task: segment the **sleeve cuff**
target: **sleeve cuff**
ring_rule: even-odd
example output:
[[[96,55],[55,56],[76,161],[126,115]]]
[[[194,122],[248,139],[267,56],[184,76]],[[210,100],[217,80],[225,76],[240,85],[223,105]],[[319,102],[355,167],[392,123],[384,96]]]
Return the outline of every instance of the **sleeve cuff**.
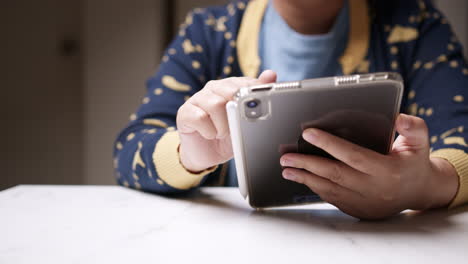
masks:
[[[180,143],[180,139],[177,131],[169,131],[164,134],[157,143],[152,156],[156,171],[160,179],[170,186],[180,190],[186,190],[198,186],[204,177],[217,169],[217,166],[195,174],[186,170],[181,163],[178,150]]]
[[[454,199],[448,207],[451,208],[464,204],[468,202],[468,155],[463,150],[450,148],[451,149],[440,149],[435,151],[431,153],[431,157],[443,158],[452,164],[456,170],[458,174],[459,178],[459,188],[456,195]]]

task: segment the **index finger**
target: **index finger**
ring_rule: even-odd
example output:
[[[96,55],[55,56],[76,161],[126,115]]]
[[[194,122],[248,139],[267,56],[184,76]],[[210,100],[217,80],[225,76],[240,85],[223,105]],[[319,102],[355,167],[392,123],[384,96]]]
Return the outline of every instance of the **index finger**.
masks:
[[[227,101],[231,100],[234,96],[239,90],[240,88],[253,85],[260,84],[259,80],[253,78],[245,77],[232,77],[223,80],[211,81],[207,83],[206,88],[210,91],[220,96],[224,97]]]
[[[359,146],[339,137],[318,129],[311,128],[305,130],[303,133],[303,138],[310,143],[322,149],[337,159],[357,170],[372,175],[377,175],[384,171],[384,165],[388,160],[386,156],[366,148]]]

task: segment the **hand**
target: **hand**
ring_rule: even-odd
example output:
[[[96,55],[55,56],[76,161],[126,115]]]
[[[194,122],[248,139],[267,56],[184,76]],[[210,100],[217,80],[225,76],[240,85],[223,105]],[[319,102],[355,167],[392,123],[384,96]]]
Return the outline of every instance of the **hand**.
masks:
[[[213,166],[220,164],[232,159],[233,155],[226,110],[225,107],[227,102],[231,100],[241,87],[276,82],[276,74],[272,71],[264,71],[258,79],[245,77],[231,78],[215,81],[208,82],[205,87],[193,96],[184,104],[179,109],[177,115],[177,126],[181,141],[179,150],[182,164],[187,169],[194,172],[202,171]]]
[[[282,165],[289,168],[284,169],[283,174],[284,178],[306,185],[324,200],[334,205],[344,212],[355,217],[363,219],[380,219],[389,217],[407,209],[420,210],[446,206],[454,197],[458,188],[458,178],[455,170],[447,160],[436,158],[430,158],[430,150],[427,126],[423,120],[417,117],[401,114],[396,120],[396,126],[399,136],[394,143],[391,151],[387,156],[356,145],[318,129],[308,129],[303,132],[303,138],[310,143],[324,150],[335,157],[338,161],[328,159],[316,156],[297,154],[285,154],[280,161]]]

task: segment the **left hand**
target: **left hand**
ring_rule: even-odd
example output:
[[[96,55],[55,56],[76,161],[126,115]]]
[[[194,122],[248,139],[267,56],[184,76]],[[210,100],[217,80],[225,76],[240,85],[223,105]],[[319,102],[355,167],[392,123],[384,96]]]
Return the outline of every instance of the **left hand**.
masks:
[[[421,210],[431,208],[447,206],[455,195],[458,188],[458,178],[455,170],[448,161],[437,158],[430,158],[430,151],[428,129],[422,118],[401,114],[396,120],[396,126],[399,136],[394,143],[391,151],[387,156],[359,146],[320,130],[316,129],[308,129],[303,132],[303,138],[310,143],[324,150],[337,159],[336,161],[317,156],[290,153],[283,155],[280,162],[282,166],[286,167],[283,172],[283,178],[306,185],[325,201],[334,205],[347,214],[363,219],[380,219],[389,217],[407,209]]]

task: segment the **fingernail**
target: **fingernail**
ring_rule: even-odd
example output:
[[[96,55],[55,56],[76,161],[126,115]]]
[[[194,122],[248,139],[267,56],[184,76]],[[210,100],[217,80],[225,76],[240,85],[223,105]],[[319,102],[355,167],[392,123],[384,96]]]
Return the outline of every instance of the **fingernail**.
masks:
[[[295,181],[296,177],[294,174],[287,170],[284,170],[282,174],[284,176],[282,177],[288,180]]]
[[[304,139],[310,143],[312,143],[316,141],[318,135],[316,130],[314,129],[308,129],[304,131],[303,134]]]
[[[282,158],[280,161],[280,164],[285,167],[292,167],[292,163],[293,165],[292,161],[286,158]]]

